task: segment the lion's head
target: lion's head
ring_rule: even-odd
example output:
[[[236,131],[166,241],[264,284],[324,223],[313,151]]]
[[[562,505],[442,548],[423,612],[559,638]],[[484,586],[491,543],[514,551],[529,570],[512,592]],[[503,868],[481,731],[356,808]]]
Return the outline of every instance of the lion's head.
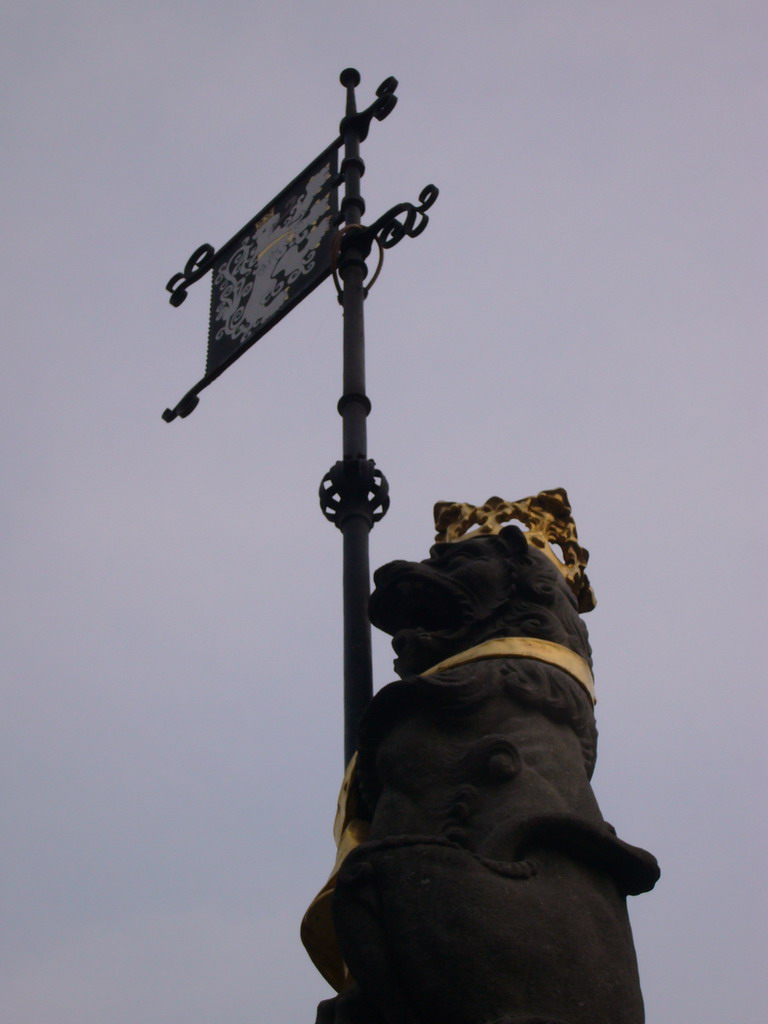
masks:
[[[528,544],[523,533],[515,526],[507,526],[498,534],[432,546],[429,558],[421,562],[394,561],[378,569],[374,575],[375,590],[369,605],[371,622],[393,637],[392,644],[396,653],[395,670],[402,676],[420,673],[447,657],[494,637],[524,636],[544,639],[566,646],[589,661],[591,653],[586,630],[578,614],[576,600],[561,574],[548,558]]]

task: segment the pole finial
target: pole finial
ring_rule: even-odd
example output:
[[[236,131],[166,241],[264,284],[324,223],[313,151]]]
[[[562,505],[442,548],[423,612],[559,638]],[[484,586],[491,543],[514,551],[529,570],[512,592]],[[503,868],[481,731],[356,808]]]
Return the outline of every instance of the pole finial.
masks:
[[[359,71],[354,68],[345,68],[340,75],[340,82],[344,87],[351,86],[355,87],[360,84],[361,78]]]

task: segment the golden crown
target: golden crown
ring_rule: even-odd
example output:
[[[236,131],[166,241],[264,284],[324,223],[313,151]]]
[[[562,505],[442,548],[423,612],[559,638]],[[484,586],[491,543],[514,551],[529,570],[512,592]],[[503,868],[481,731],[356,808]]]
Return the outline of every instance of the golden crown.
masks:
[[[588,551],[579,544],[576,528],[567,494],[563,487],[540,492],[536,495],[512,502],[505,501],[498,497],[490,497],[482,507],[458,502],[437,502],[434,507],[436,538],[437,543],[451,543],[483,535],[498,534],[505,524],[515,519],[525,527],[524,535],[530,545],[542,551],[563,575],[577,599],[579,612],[587,612],[595,608],[596,600],[585,571],[589,556]],[[562,557],[558,557],[555,547],[559,549]]]

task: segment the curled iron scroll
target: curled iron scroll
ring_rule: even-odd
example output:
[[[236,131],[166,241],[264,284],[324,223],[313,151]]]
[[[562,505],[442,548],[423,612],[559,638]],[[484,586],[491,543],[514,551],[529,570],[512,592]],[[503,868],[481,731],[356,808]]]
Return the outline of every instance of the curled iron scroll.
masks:
[[[352,128],[357,134],[359,141],[364,141],[367,137],[372,118],[382,122],[392,111],[398,102],[398,98],[395,94],[398,84],[397,78],[389,77],[380,84],[376,91],[376,98],[370,106],[364,110],[348,115],[342,119],[339,133],[343,136],[348,128]],[[357,70],[350,68],[343,71],[340,79],[343,85],[354,87],[360,83],[360,75]]]
[[[183,272],[175,274],[167,283],[166,290],[170,292],[170,303],[175,306],[179,306],[186,299],[188,287],[204,276],[213,264],[216,253],[213,247],[206,242],[193,252],[185,265]]]
[[[384,250],[394,246],[406,236],[413,238],[418,236],[426,228],[429,218],[426,212],[436,201],[439,191],[435,185],[429,184],[419,194],[420,205],[416,206],[410,203],[402,203],[392,207],[367,229]]]

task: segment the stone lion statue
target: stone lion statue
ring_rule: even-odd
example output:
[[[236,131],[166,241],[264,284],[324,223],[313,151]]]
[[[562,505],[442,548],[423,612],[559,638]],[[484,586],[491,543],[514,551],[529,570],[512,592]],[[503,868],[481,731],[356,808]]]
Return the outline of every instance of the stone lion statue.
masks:
[[[338,996],[319,1005],[318,1024],[642,1024],[644,1014],[625,896],[650,890],[660,874],[654,856],[622,841],[604,820],[590,785],[596,752],[589,641],[573,593],[556,566],[513,525],[496,534],[435,545],[424,562],[395,561],[377,570],[370,606],[371,622],[392,636],[399,679],[375,695],[361,723],[356,771],[348,786],[358,839],[343,859],[329,891],[336,942],[345,966]]]

